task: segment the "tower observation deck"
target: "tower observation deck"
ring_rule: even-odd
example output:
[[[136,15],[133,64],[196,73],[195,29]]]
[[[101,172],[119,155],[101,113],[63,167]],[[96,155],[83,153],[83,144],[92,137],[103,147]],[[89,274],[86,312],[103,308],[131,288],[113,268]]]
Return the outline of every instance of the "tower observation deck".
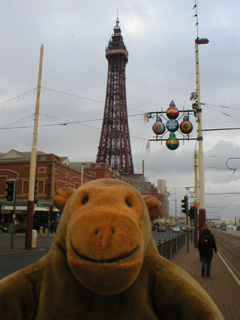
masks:
[[[128,52],[124,44],[118,18],[117,18],[115,27],[114,28],[114,33],[111,38],[106,49],[106,58],[108,61],[108,71],[106,95],[104,115],[96,163],[106,163],[114,170],[120,170],[124,174],[132,174],[134,173],[131,149],[128,122],[126,96],[126,81],[125,70],[128,59]]]

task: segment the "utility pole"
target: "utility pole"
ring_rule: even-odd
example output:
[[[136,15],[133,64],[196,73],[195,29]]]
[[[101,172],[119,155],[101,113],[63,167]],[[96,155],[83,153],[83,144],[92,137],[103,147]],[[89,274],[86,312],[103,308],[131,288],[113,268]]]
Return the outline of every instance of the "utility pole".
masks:
[[[199,67],[199,57],[198,46],[202,44],[206,44],[210,41],[209,40],[205,38],[204,38],[199,39],[198,36],[195,40],[195,50],[196,72],[196,108],[198,127],[197,142],[198,140],[198,162],[199,184],[199,229],[201,232],[203,225],[204,225],[206,220],[205,199],[204,173],[204,163],[203,148],[202,125],[202,114],[200,94],[200,90]]]
[[[28,202],[27,221],[26,232],[25,245],[25,249],[31,249],[32,247],[32,232],[33,224],[34,202],[35,180],[36,170],[37,148],[38,123],[39,117],[40,94],[41,90],[42,67],[43,57],[43,52],[44,48],[41,44],[40,57],[39,68],[38,79],[37,94],[34,125],[33,141],[31,154],[30,167],[29,185],[28,196]]]

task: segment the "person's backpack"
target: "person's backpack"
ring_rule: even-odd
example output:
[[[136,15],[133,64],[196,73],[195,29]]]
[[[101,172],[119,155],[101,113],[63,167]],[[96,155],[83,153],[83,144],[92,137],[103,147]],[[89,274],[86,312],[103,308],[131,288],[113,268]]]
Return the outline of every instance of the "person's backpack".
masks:
[[[203,248],[207,249],[211,247],[211,238],[209,234],[203,234],[200,239],[200,244]]]

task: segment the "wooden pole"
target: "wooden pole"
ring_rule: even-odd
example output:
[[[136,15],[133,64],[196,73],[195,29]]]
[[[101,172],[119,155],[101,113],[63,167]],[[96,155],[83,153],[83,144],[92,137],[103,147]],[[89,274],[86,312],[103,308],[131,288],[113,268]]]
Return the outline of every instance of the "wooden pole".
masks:
[[[39,117],[40,96],[41,88],[42,71],[43,55],[44,48],[41,44],[40,57],[39,67],[38,80],[37,93],[36,104],[35,115],[34,126],[33,141],[31,154],[30,167],[29,187],[28,194],[28,201],[27,224],[26,229],[25,248],[27,249],[31,249],[32,247],[32,232],[33,224],[34,202],[35,180],[36,170],[37,148],[38,123]]]

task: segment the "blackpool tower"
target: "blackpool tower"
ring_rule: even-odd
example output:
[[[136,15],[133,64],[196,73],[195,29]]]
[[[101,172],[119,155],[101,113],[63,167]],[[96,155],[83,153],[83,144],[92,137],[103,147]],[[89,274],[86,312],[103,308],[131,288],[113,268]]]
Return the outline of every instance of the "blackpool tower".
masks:
[[[106,49],[106,58],[108,61],[108,73],[106,95],[104,115],[96,163],[106,163],[114,170],[119,170],[124,174],[132,174],[134,173],[131,149],[128,122],[126,96],[126,81],[125,70],[128,59],[128,52],[124,44],[118,18],[117,18],[115,27],[114,28],[114,33],[111,38]]]

